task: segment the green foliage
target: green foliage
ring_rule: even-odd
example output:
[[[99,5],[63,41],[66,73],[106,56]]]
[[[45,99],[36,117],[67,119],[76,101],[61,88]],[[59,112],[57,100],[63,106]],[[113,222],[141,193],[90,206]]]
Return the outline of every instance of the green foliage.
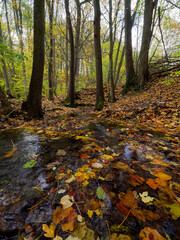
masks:
[[[12,62],[17,61],[15,62],[20,63],[23,59],[24,57],[27,61],[28,58],[19,53],[14,50],[11,50],[6,43],[3,42],[3,44],[1,41],[0,46],[0,60],[3,59],[7,61],[8,62]]]

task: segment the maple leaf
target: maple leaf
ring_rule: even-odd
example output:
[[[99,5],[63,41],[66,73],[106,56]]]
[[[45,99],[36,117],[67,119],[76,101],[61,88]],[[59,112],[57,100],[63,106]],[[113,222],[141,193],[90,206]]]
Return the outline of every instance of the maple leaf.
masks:
[[[49,227],[45,224],[42,225],[42,229],[46,232],[44,235],[46,237],[50,238],[54,238],[54,233],[56,226],[54,223],[51,223],[50,227]]]

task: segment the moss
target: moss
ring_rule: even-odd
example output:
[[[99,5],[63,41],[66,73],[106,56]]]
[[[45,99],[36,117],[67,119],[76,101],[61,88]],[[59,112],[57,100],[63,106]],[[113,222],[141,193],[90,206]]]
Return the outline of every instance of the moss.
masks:
[[[103,97],[99,97],[96,104],[96,110],[100,111],[103,107],[104,105],[104,98]]]

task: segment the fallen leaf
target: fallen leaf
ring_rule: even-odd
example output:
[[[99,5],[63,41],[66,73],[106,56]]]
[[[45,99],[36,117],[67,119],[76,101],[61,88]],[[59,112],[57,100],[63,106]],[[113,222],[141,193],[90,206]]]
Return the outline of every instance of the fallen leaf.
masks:
[[[102,187],[99,186],[96,191],[96,193],[97,197],[101,200],[104,200],[106,198],[106,194]]]
[[[74,197],[72,196],[66,195],[62,197],[60,203],[62,204],[63,208],[63,209],[71,207],[74,203]]]
[[[148,196],[148,192],[146,191],[142,193],[139,193],[140,196],[142,201],[145,203],[148,203],[153,201],[155,199],[152,197]]]
[[[171,176],[161,172],[159,173],[152,174],[155,176],[163,180],[169,180],[173,178]]]
[[[61,224],[63,232],[64,231],[72,231],[74,230],[74,226],[77,220],[77,216],[78,216],[75,210],[71,207],[63,209],[60,205],[54,212],[53,215],[53,223],[57,225],[57,224]]]
[[[180,205],[177,203],[173,203],[175,204],[166,204],[164,205],[168,208],[170,208],[170,214],[171,214],[173,219],[176,220],[180,217]]]
[[[67,152],[65,150],[61,149],[59,149],[56,154],[58,156],[66,156]]]
[[[131,240],[131,237],[127,235],[121,234],[118,236],[117,233],[113,233],[111,236],[111,239],[114,240]]]
[[[155,190],[156,189],[160,186],[159,185],[156,180],[157,179],[153,179],[149,178],[146,180],[146,182],[151,188]]]
[[[139,235],[140,239],[145,240],[152,240],[150,239],[155,240],[166,240],[163,236],[159,234],[159,232],[155,229],[153,229],[149,227],[146,227],[142,230],[141,231]]]
[[[49,227],[45,224],[42,225],[42,229],[46,232],[44,235],[46,237],[50,238],[54,238],[54,233],[56,226],[54,223],[51,223],[50,227]]]
[[[37,161],[32,160],[30,161],[29,161],[24,164],[23,163],[23,168],[31,168],[35,166],[36,162]]]

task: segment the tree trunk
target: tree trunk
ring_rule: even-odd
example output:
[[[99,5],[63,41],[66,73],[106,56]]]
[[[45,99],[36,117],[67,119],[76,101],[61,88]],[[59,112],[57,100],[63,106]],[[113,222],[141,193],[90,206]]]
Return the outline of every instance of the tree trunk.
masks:
[[[152,20],[153,10],[157,3],[157,0],[153,1],[154,0],[147,0],[145,1],[144,18],[143,33],[142,37],[142,41],[139,59],[138,72],[138,84],[140,89],[142,89],[149,78],[148,61],[148,59],[150,44],[152,34],[151,30]]]
[[[16,0],[12,0],[13,6],[14,18],[15,22],[16,30],[19,40],[20,51],[22,56],[23,56],[22,62],[23,76],[24,85],[25,89],[25,94],[26,92],[26,84],[27,86],[26,79],[26,72],[24,56],[24,50],[23,35],[22,37],[23,33],[22,17],[21,4],[21,0],[19,0],[19,6],[17,6],[17,4]]]
[[[78,73],[79,67],[79,61],[80,47],[79,49],[80,36],[81,20],[81,7],[80,2],[79,0],[75,0],[77,9],[77,13],[76,28],[75,44],[75,48],[74,52],[75,56],[74,67],[74,72],[76,81],[76,85],[78,88],[78,83],[79,71]]]
[[[70,104],[70,106],[74,107],[74,99],[75,87],[75,83],[74,66],[74,44],[73,31],[71,21],[69,9],[69,0],[65,0],[66,19],[68,25],[69,31],[69,37],[71,53],[70,66],[70,78],[68,90],[67,100]]]
[[[53,34],[53,20],[54,4],[54,0],[47,0],[48,9],[49,15],[49,27],[50,43],[49,60],[48,72],[49,86],[49,100],[53,100],[54,96],[53,97],[54,93],[54,76],[53,72],[54,74],[53,67],[53,37],[54,39]]]
[[[66,62],[66,68],[65,66],[66,74],[66,90],[68,88],[69,78],[69,70],[68,72],[69,67],[69,63],[68,59],[69,53],[68,48],[69,50],[68,45],[69,45],[68,42],[68,24],[66,20],[66,56],[65,54]]]
[[[110,101],[113,102],[115,101],[114,81],[113,72],[113,44],[114,46],[113,41],[113,30],[112,13],[112,0],[109,0],[109,24],[110,38],[110,42],[109,59],[109,75],[110,87],[111,85],[110,90]]]
[[[29,90],[28,98],[27,101],[28,115],[31,117],[39,118],[43,116],[42,105],[42,85],[43,81],[44,63],[44,44],[45,22],[45,1],[43,0],[34,0],[34,44],[33,61],[33,65],[31,79]]]
[[[10,45],[10,49],[13,50],[13,45],[11,36],[11,32],[10,27],[8,14],[7,5],[7,0],[4,0],[6,14],[6,18],[8,31]],[[12,62],[12,77],[16,76],[15,75],[15,71],[14,62]]]
[[[94,0],[94,45],[95,51],[96,69],[96,110],[101,110],[103,107],[104,103],[104,99],[103,82],[102,63],[101,47],[100,34],[100,5],[99,0]]]
[[[12,108],[4,92],[1,87],[0,85],[0,103],[1,101],[0,112],[1,114],[5,115],[9,114],[12,110]]]
[[[130,87],[135,85],[135,74],[133,62],[132,53],[132,40],[131,31],[132,27],[131,12],[131,0],[125,0],[125,49],[126,67],[126,82],[124,90],[125,94],[129,89]]]
[[[7,93],[8,95],[12,96],[11,92],[10,83],[9,79],[8,72],[6,65],[6,63],[3,57],[4,57],[4,53],[1,53],[2,57],[2,60],[1,58],[3,72],[6,85]],[[1,25],[1,21],[0,23],[0,42],[3,43],[3,37]]]

